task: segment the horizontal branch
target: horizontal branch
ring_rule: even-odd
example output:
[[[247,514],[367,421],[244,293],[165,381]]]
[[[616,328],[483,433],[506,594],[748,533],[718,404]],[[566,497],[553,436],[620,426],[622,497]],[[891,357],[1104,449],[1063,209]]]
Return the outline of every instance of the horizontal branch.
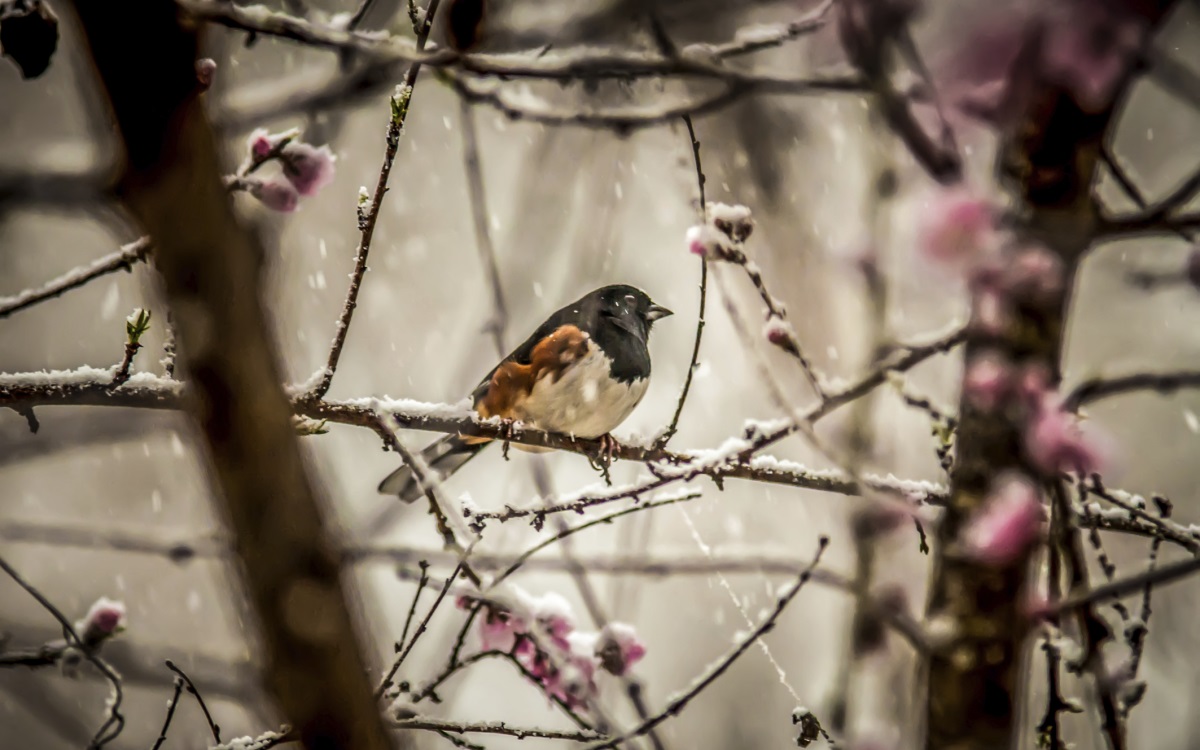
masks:
[[[480,76],[566,81],[614,79],[627,80],[670,77],[706,78],[735,83],[771,83],[786,87],[788,78],[727,68],[713,62],[782,43],[819,28],[829,7],[828,2],[794,23],[747,34],[721,45],[692,45],[680,56],[667,56],[634,49],[606,49],[598,53],[594,47],[536,55],[460,53],[444,47],[425,52],[411,39],[374,32],[359,32],[313,22],[261,6],[241,6],[216,0],[176,0],[178,5],[195,18],[237,30],[284,39],[312,47],[339,52],[351,52],[377,64],[413,63],[434,68],[454,68]]]
[[[604,446],[600,440],[589,440],[515,427],[510,435],[499,421],[480,422],[470,410],[449,405],[372,398],[347,401],[309,401],[300,394],[293,396],[292,406],[297,415],[327,422],[363,427],[381,433],[380,415],[388,415],[398,427],[489,438],[589,455],[599,455]],[[139,372],[123,385],[114,388],[109,371],[83,367],[79,370],[0,375],[0,407],[19,408],[72,405],[109,406],[161,409],[182,409],[184,396],[182,384]],[[647,464],[668,478],[663,484],[704,476],[720,479],[734,478],[849,495],[859,494],[859,485],[836,471],[811,471],[795,463],[778,460],[768,456],[738,458],[715,451],[682,452],[632,445],[617,445],[613,458]],[[879,479],[880,486],[900,492],[916,492],[925,502],[941,503],[936,486]]]
[[[1097,239],[1110,241],[1148,235],[1177,234],[1200,229],[1200,213],[1193,213],[1162,217],[1152,213],[1132,217],[1114,218],[1101,218],[1097,223],[1095,234]]]
[[[587,742],[605,739],[605,735],[596,732],[583,730],[577,731],[566,731],[532,728],[513,727],[504,722],[485,722],[463,723],[420,717],[396,720],[391,726],[397,729],[415,729],[462,734],[474,733],[504,735],[521,739],[531,738],[564,740],[578,742]]]
[[[662,103],[657,95],[651,105],[631,105],[594,110],[582,110],[577,107],[557,107],[547,102],[532,104],[528,92],[519,91],[507,97],[502,86],[492,85],[486,90],[470,77],[448,71],[442,71],[442,76],[466,101],[492,107],[510,119],[555,126],[573,126],[624,132],[662,125],[686,115],[698,117],[718,111],[745,97],[756,94],[808,94],[862,92],[866,86],[860,78],[850,75],[803,79],[762,76],[749,76],[728,82],[716,92],[692,98],[682,98]]]
[[[1191,370],[1159,373],[1145,372],[1110,378],[1097,377],[1086,380],[1075,387],[1064,400],[1064,408],[1074,411],[1083,405],[1113,396],[1141,391],[1145,391],[1168,395],[1183,389],[1200,387],[1200,371]]]

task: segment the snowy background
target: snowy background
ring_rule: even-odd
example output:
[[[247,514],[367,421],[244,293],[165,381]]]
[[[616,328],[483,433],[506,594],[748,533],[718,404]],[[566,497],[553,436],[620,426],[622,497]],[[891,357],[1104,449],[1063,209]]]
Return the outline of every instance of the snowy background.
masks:
[[[201,541],[219,532],[203,464],[183,419],[173,414],[102,408],[42,408],[37,436],[11,411],[0,412],[0,550],[70,616],[79,616],[101,594],[126,601],[130,629],[106,651],[126,679],[129,725],[113,748],[145,748],[156,738],[171,689],[163,658],[176,661],[200,686],[227,737],[262,732],[278,722],[255,683],[256,649],[234,573],[223,560],[202,557],[180,566],[162,557],[114,550],[104,538]],[[829,375],[850,378],[865,364],[869,343],[865,289],[853,261],[866,247],[878,247],[889,275],[888,335],[903,341],[942,329],[965,315],[964,290],[917,259],[912,239],[932,184],[856,96],[754,97],[696,122],[711,200],[747,204],[758,226],[748,245],[776,296],[785,301],[806,353]],[[506,341],[516,344],[553,309],[604,283],[632,283],[677,314],[657,324],[651,343],[654,372],[648,396],[616,436],[653,435],[672,415],[692,348],[700,268],[682,238],[696,218],[696,185],[687,135],[681,123],[631,134],[521,124],[476,108],[490,219],[511,316]],[[488,286],[475,246],[463,162],[459,103],[450,89],[422,73],[379,224],[358,309],[330,397],[392,396],[453,403],[467,393],[497,358],[482,324],[491,315]],[[238,203],[271,230],[269,302],[289,377],[300,382],[324,362],[354,256],[358,188],[376,181],[389,104],[385,92],[337,115],[264,122],[275,131],[299,125],[312,143],[329,142],[339,158],[336,181],[293,216],[270,215],[243,195]],[[579,556],[808,560],[821,533],[833,537],[826,564],[848,573],[854,559],[846,523],[854,498],[730,481],[723,492],[703,479],[700,500],[630,517],[573,538]],[[793,741],[792,708],[805,704],[825,720],[847,636],[848,596],[810,585],[768,637],[662,732],[671,747],[788,747]],[[1200,367],[1200,296],[1187,287],[1140,293],[1123,280],[1128,269],[1174,268],[1187,250],[1181,242],[1143,240],[1096,249],[1082,268],[1070,326],[1067,380],[1137,368]],[[653,710],[726,649],[789,577],[758,572],[661,577],[592,574],[609,616],[635,624],[649,652],[636,669]],[[141,265],[0,322],[0,372],[110,365],[121,359],[125,315],[142,305],[156,314],[135,369],[158,369],[163,308],[150,271]],[[80,167],[110,159],[112,140],[90,117],[94,83],[67,42],[46,76],[29,83],[0,63],[0,169]],[[1200,522],[1195,492],[1200,396],[1117,398],[1092,412],[1122,446],[1113,486],[1171,497],[1181,523]],[[1185,718],[1200,689],[1192,657],[1200,646],[1195,581],[1158,592],[1143,672],[1151,688],[1131,720],[1131,747],[1194,748],[1200,720]],[[135,239],[135,231],[68,205],[0,212],[0,296],[16,293]],[[710,290],[708,325],[693,390],[674,447],[714,448],[750,420],[777,416],[717,296]],[[84,745],[100,720],[106,687],[100,679],[66,680],[53,671],[0,670],[0,746],[53,750]],[[1200,116],[1149,82],[1134,90],[1114,144],[1150,195],[1161,195],[1200,165]],[[346,540],[381,506],[374,487],[398,462],[368,430],[333,425],[328,434],[303,439]],[[221,64],[210,100],[217,112],[277,79],[315,81],[335,67],[335,57],[266,38],[245,50],[241,37],[221,31],[209,39]],[[489,509],[533,503],[532,465],[545,459],[561,495],[600,481],[578,454],[502,457],[491,449],[446,485],[448,495]],[[907,648],[894,638],[855,688],[853,735],[910,742],[920,722],[919,691]],[[535,688],[501,663],[480,665],[442,691],[441,717],[566,727]],[[926,420],[884,388],[872,403],[875,435],[871,469],[942,482]],[[375,672],[388,662],[415,587],[386,563],[354,567]],[[41,609],[6,579],[0,581],[0,630],[24,646],[60,635]],[[926,566],[914,533],[904,533],[880,549],[880,579],[901,584],[917,612],[923,605]],[[679,42],[727,39],[745,23],[788,20],[801,4],[780,2],[684,21]],[[420,504],[403,513],[380,540],[430,557],[438,576],[449,572],[432,520]],[[437,672],[462,615],[445,607],[401,675],[418,685]],[[757,58],[796,75],[837,59],[837,42],[829,30]],[[926,14],[917,40],[933,60],[978,11],[960,1]],[[1200,10],[1185,2],[1161,42],[1200,75]],[[913,371],[910,386],[946,405],[957,403],[958,359],[943,356]],[[560,105],[656,99],[654,86],[548,91]],[[540,537],[527,523],[490,524],[479,551],[516,553]],[[530,570],[516,579],[530,593],[559,592],[587,615],[567,574]],[[194,705],[184,703],[166,748],[201,747],[208,731]],[[991,183],[991,142],[982,131],[963,133],[976,182]],[[1121,538],[1106,545],[1123,570],[1138,569],[1148,541]],[[768,355],[800,405],[813,398],[792,362],[772,350]],[[774,448],[775,455],[822,467],[822,461],[796,436]],[[45,543],[29,537],[47,525],[82,531],[80,544]],[[760,303],[743,276],[728,274],[744,314],[756,315]],[[872,185],[890,167],[900,187],[893,201],[874,201]],[[845,439],[848,409],[823,423],[820,433],[835,444]],[[228,132],[228,165],[240,160],[246,131]],[[627,720],[627,707],[610,681],[604,705]],[[613,471],[616,484],[644,475],[645,467],[623,463]],[[517,747],[516,739],[486,738],[488,748]],[[436,436],[410,432],[404,440],[416,447]],[[421,748],[446,744],[422,734]],[[63,40],[76,38],[66,17]]]

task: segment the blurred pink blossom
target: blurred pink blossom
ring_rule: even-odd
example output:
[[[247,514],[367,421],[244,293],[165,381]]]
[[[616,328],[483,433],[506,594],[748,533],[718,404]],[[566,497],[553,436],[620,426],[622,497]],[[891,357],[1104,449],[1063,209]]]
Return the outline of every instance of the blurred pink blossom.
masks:
[[[689,253],[708,259],[712,259],[720,256],[722,247],[727,240],[723,235],[710,225],[690,227],[686,234],[686,241]]]
[[[126,609],[122,602],[102,597],[92,604],[84,618],[75,624],[75,628],[84,645],[90,648],[109,638],[124,628]]]
[[[1060,0],[1055,6],[1046,10],[1042,52],[1043,69],[1048,78],[1070,89],[1080,107],[1088,111],[1100,111],[1109,105],[1117,87],[1135,61],[1146,32],[1145,22],[1116,3],[1097,0]]]
[[[992,248],[996,237],[994,208],[989,202],[964,190],[952,189],[938,193],[923,212],[919,237],[920,250],[931,261],[961,271],[971,268],[984,260],[986,255]]]
[[[334,179],[336,158],[328,146],[315,147],[304,142],[292,140],[281,149],[280,154],[284,174],[300,194],[308,196],[314,195]]]
[[[987,352],[974,357],[968,365],[964,377],[963,386],[964,396],[974,407],[983,411],[991,411],[1003,404],[1014,390],[1014,368],[1005,358],[995,352]]]
[[[286,180],[279,177],[274,177],[266,180],[249,179],[245,181],[247,191],[268,208],[275,211],[286,213],[295,211],[299,202],[299,194],[294,186]]]
[[[1007,476],[999,479],[982,506],[968,522],[962,533],[961,540],[966,553],[976,560],[990,566],[1002,567],[1018,559],[1038,537],[1045,514],[1039,493],[1035,485],[1025,477]]]
[[[1084,476],[1100,470],[1107,460],[1107,450],[1101,438],[1093,430],[1090,435],[1085,433],[1078,417],[1063,410],[1059,405],[1057,397],[1047,396],[1036,406],[1026,426],[1024,433],[1025,450],[1029,458],[1038,469],[1050,475],[1068,471]]]
[[[617,676],[625,675],[630,668],[646,655],[646,646],[638,639],[636,631],[631,625],[611,621],[601,632],[595,644],[594,654],[603,669]]]

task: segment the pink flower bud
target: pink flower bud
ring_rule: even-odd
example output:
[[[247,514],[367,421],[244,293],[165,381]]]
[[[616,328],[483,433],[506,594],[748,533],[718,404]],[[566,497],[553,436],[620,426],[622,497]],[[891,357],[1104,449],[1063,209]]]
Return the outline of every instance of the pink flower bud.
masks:
[[[720,249],[725,240],[720,233],[710,226],[693,226],[687,231],[686,240],[689,252],[707,259],[711,259],[721,256]]]
[[[638,638],[635,629],[628,624],[613,622],[605,626],[595,644],[594,654],[603,669],[619,677],[626,674],[630,668],[645,656],[646,648]]]
[[[218,66],[216,62],[209,58],[204,58],[196,61],[195,66],[197,81],[201,90],[206,91],[212,86]]]
[[[126,611],[123,602],[111,600],[105,597],[100,597],[91,607],[83,619],[75,624],[76,630],[85,647],[93,648],[123,629]]]
[[[795,331],[790,322],[773,314],[764,325],[763,333],[766,339],[772,344],[794,355],[799,355],[800,352]]]
[[[252,132],[247,141],[248,148],[252,155],[258,159],[265,159],[274,147],[274,143],[268,131],[264,128],[258,128]]]
[[[994,410],[1006,401],[1014,389],[1014,372],[1010,363],[1000,355],[990,352],[975,356],[968,365],[964,375],[963,392],[966,399],[976,408],[982,411],[989,412]]]
[[[513,651],[517,643],[518,636],[527,632],[525,624],[521,618],[506,610],[496,607],[484,607],[481,613],[482,619],[480,626],[481,647],[486,651],[494,650],[509,653]]]
[[[299,200],[299,194],[292,184],[278,176],[264,181],[251,179],[246,181],[248,191],[268,208],[277,212],[289,213],[296,210]]]
[[[314,195],[322,188],[334,179],[336,157],[332,153],[328,146],[315,147],[304,142],[292,141],[282,148],[280,155],[283,164],[284,174],[300,194],[308,196]]]
[[[999,480],[981,507],[962,531],[961,541],[966,554],[984,564],[997,567],[1005,566],[1020,558],[1037,538],[1045,515],[1039,493],[1034,484],[1023,477],[1010,476]]]
[[[995,235],[995,214],[993,208],[987,201],[960,190],[949,190],[936,196],[924,214],[920,234],[921,250],[926,257],[935,263],[958,270],[964,270],[980,262],[992,246]]]

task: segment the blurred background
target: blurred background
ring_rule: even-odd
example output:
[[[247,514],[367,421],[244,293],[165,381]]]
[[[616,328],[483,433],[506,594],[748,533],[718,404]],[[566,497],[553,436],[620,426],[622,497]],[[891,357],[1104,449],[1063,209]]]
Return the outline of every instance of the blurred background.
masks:
[[[126,602],[129,630],[105,649],[126,683],[128,727],[111,748],[148,748],[158,736],[172,684],[163,659],[178,662],[202,690],[226,737],[260,734],[280,721],[257,686],[255,634],[231,562],[208,554],[179,565],[163,556],[115,549],[123,539],[206,544],[221,533],[201,452],[178,414],[94,407],[39,408],[36,436],[16,412],[0,411],[0,548],[6,558],[72,618],[102,595]],[[886,339],[910,341],[966,318],[965,290],[917,257],[914,233],[935,187],[858,95],[752,96],[696,121],[710,200],[748,205],[758,225],[747,247],[788,312],[808,356],[830,377],[853,378],[868,363],[881,302]],[[695,332],[700,267],[682,239],[699,214],[691,146],[681,122],[627,134],[514,122],[481,105],[474,109],[492,234],[510,315],[505,341],[517,344],[551,311],[604,283],[634,283],[677,314],[657,324],[651,342],[654,372],[648,395],[616,436],[649,437],[669,422],[686,372]],[[424,71],[416,88],[353,324],[329,399],[386,396],[453,403],[469,392],[498,356],[483,324],[492,316],[488,282],[477,251],[463,159],[462,114],[456,93]],[[360,185],[374,186],[384,148],[390,85],[343,108],[257,121],[273,131],[299,126],[310,144],[329,143],[338,158],[336,181],[290,216],[270,213],[244,194],[234,199],[269,237],[268,301],[287,373],[297,383],[324,364],[358,241],[355,211]],[[821,533],[832,536],[828,567],[849,573],[855,559],[846,521],[860,500],[730,480],[722,491],[704,479],[700,500],[623,518],[572,538],[580,558],[808,560]],[[805,705],[827,724],[848,639],[849,596],[810,585],[764,641],[661,731],[669,747],[794,747],[793,708]],[[1083,265],[1072,308],[1066,370],[1068,383],[1099,373],[1200,366],[1200,295],[1184,284],[1146,293],[1127,283],[1129,271],[1176,269],[1188,250],[1181,240],[1140,240],[1097,247]],[[757,571],[712,575],[589,574],[610,617],[634,624],[649,651],[635,671],[655,712],[747,630],[790,577]],[[0,372],[111,366],[122,357],[125,315],[146,306],[155,316],[134,369],[161,372],[164,307],[151,270],[142,264],[0,321]],[[67,6],[54,4],[62,19],[60,49],[45,76],[25,82],[7,61],[0,63],[0,172],[101,169],[115,158]],[[1196,493],[1200,395],[1106,400],[1091,411],[1121,447],[1110,486],[1171,497],[1181,523],[1200,523]],[[1191,657],[1200,647],[1194,580],[1157,592],[1142,672],[1150,691],[1131,717],[1131,747],[1163,749],[1196,747],[1200,723],[1189,711],[1200,691]],[[11,295],[117,249],[140,233],[103,211],[43,203],[0,206],[0,296]],[[279,91],[317,87],[337,71],[336,55],[214,28],[207,41],[220,66],[207,102],[226,133],[229,172],[244,155],[248,113]],[[779,416],[712,286],[703,349],[674,448],[715,448],[750,420]],[[102,717],[106,684],[96,676],[67,681],[56,670],[0,670],[0,746],[51,750],[84,746]],[[1112,143],[1148,196],[1159,197],[1200,167],[1200,114],[1147,79],[1132,90]],[[302,441],[328,503],[333,534],[346,543],[362,541],[362,523],[388,502],[374,487],[399,461],[366,429],[336,425]],[[909,648],[893,637],[853,684],[848,737],[911,748],[919,735],[921,691]],[[447,496],[488,509],[537,503],[532,468],[544,460],[556,492],[564,496],[601,481],[582,456],[488,452],[446,484]],[[424,709],[447,719],[567,728],[564,718],[506,664],[484,662],[439,691],[445,702]],[[943,482],[928,419],[884,387],[866,405],[872,428],[866,467],[879,473]],[[369,562],[350,568],[374,682],[391,656],[415,588],[389,563]],[[807,2],[663,3],[662,21],[678,44],[729,41],[741,27],[795,19]],[[570,24],[604,4],[512,0],[507,19],[520,33],[651,47],[649,34],[614,23]],[[949,64],[967,29],[1005,4],[963,2],[930,3],[915,31],[934,72]],[[885,541],[876,582],[900,585],[916,613],[923,609],[928,561],[908,530]],[[42,609],[8,580],[0,580],[0,629],[13,647],[37,645],[62,635]],[[798,76],[841,64],[832,27],[742,62]],[[589,108],[660,101],[677,87],[641,84],[530,88],[557,106]],[[436,578],[450,570],[432,519],[417,503],[374,539],[431,560]],[[438,673],[463,614],[444,606],[400,675],[417,686]],[[1200,76],[1200,7],[1184,1],[1155,45]],[[962,363],[952,356],[935,358],[909,375],[907,389],[953,407]],[[591,626],[571,576],[538,565],[515,579],[533,595],[555,590],[573,603],[580,626]],[[966,124],[959,133],[973,184],[993,192],[992,137]],[[488,525],[478,551],[515,554],[546,535],[519,521]],[[183,703],[165,748],[203,747],[209,731],[195,705]],[[814,399],[792,361],[757,341],[797,406]],[[1141,568],[1149,541],[1106,536],[1106,548],[1123,571]],[[725,278],[743,315],[754,321],[761,304],[745,277],[730,268]],[[769,452],[822,469],[829,464],[795,436]],[[886,297],[871,299],[858,262],[874,252],[886,279]],[[836,446],[847,445],[853,406],[822,422],[819,433]],[[1101,747],[1092,716],[1067,719],[1076,747]],[[601,678],[604,705],[614,716],[631,720],[618,684]],[[617,485],[647,474],[643,466],[620,463],[612,473]],[[1040,670],[1034,670],[1028,726],[1041,715]],[[1109,204],[1127,208],[1107,179],[1098,188]],[[72,531],[70,544],[44,539],[48,527]],[[897,178],[894,197],[875,190],[886,173]],[[517,747],[515,739],[482,737],[487,748]],[[382,3],[365,27],[392,23]],[[413,448],[437,437],[415,432],[401,436]],[[435,735],[418,735],[418,748],[446,744]],[[336,14],[354,7],[328,2],[320,10]]]

